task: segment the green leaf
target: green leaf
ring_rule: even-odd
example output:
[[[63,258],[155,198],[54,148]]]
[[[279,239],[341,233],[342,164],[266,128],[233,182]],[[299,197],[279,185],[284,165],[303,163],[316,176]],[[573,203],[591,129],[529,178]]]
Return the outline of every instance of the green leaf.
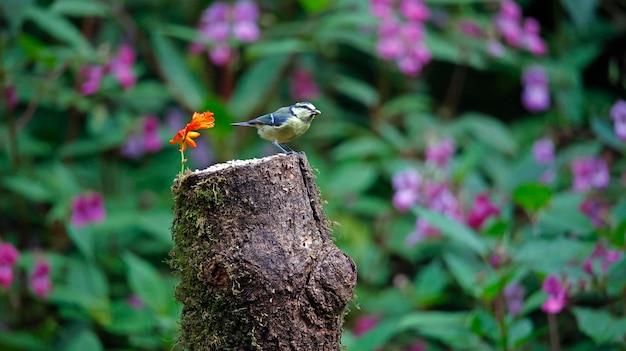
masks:
[[[349,163],[338,166],[340,167],[334,171],[329,186],[335,193],[342,194],[351,193],[364,191],[371,187],[377,178],[377,171],[373,164],[361,163],[357,164],[353,163]]]
[[[553,231],[565,231],[577,233],[579,235],[591,234],[594,229],[593,224],[586,215],[579,210],[580,203],[584,200],[584,194],[578,193],[560,193],[553,196],[549,204],[539,215],[539,222],[541,226]]]
[[[623,336],[626,335],[626,317],[618,318],[613,317],[608,311],[600,311],[584,308],[574,308],[573,312],[577,320],[580,330],[592,339],[597,344],[612,343],[622,341]]]
[[[468,316],[466,312],[416,312],[405,315],[399,322],[397,326],[398,330],[414,329],[421,335],[439,340],[447,344],[454,349],[461,349],[484,350],[486,349],[477,335],[473,334],[469,328]]]
[[[278,55],[263,58],[257,61],[247,70],[244,73],[237,83],[234,91],[230,100],[229,108],[232,113],[239,121],[247,118],[255,111],[267,103],[267,98],[266,91],[283,79],[282,74],[284,69],[289,62],[289,56]]]
[[[553,191],[548,187],[542,184],[536,183],[529,183],[525,184],[522,184],[513,191],[513,201],[529,213],[534,213],[547,205],[550,201],[553,195]]]
[[[514,136],[504,124],[495,118],[490,116],[479,113],[472,112],[462,115],[456,123],[455,123],[458,128],[464,128],[476,138],[485,144],[494,148],[503,153],[513,154],[517,151],[518,147]]]
[[[593,118],[591,122],[591,127],[594,133],[600,141],[607,145],[612,147],[617,150],[622,150],[626,147],[626,143],[617,137],[614,130],[610,124],[605,120],[598,118]]]
[[[487,247],[483,241],[479,238],[475,232],[463,224],[440,213],[429,210],[419,207],[418,207],[413,210],[417,215],[428,221],[428,223],[434,226],[443,232],[444,236],[470,249],[480,255],[485,255],[487,252]]]
[[[511,255],[514,261],[520,265],[548,273],[559,273],[568,262],[581,261],[585,259],[591,252],[593,248],[593,244],[565,238],[560,238],[553,240],[537,239],[527,242],[517,249],[511,248]]]
[[[372,351],[377,349],[382,346],[396,334],[400,331],[397,329],[398,320],[394,318],[390,318],[384,320],[379,323],[371,330],[357,339],[355,341],[353,345],[344,345],[351,350],[355,350]]]
[[[626,259],[624,256],[622,259],[615,263],[611,265],[607,272],[607,293],[611,296],[620,296],[626,286]],[[624,234],[624,231],[620,232]]]
[[[31,7],[25,11],[25,17],[35,23],[40,29],[61,41],[71,45],[85,54],[90,52],[91,48],[89,44],[78,29],[68,20],[50,11],[46,11],[35,7]]]
[[[575,24],[579,29],[588,28],[590,24],[594,19],[596,13],[596,9],[599,3],[598,0],[560,0],[561,4]]]
[[[467,257],[460,257],[454,254],[444,254],[444,260],[450,272],[457,282],[463,289],[468,294],[476,298],[480,297],[482,294],[482,287],[477,283],[478,279],[484,272],[484,267],[481,267],[478,262]]]
[[[61,0],[53,3],[50,7],[51,12],[61,15],[79,17],[106,17],[110,14],[109,7],[97,2],[89,0]]]
[[[507,341],[510,348],[513,349],[517,349],[527,341],[532,335],[533,330],[533,326],[532,321],[528,318],[516,321],[509,329]]]
[[[31,333],[12,330],[2,330],[0,333],[0,345],[3,349],[13,350],[36,351],[54,350],[52,349],[54,348],[40,338]]]
[[[442,264],[438,260],[431,263],[419,272],[415,280],[415,289],[417,298],[419,302],[420,306],[427,306],[441,298],[441,295],[448,282],[448,278]]]
[[[388,145],[378,138],[371,136],[363,136],[363,137],[345,140],[343,143],[333,149],[334,156],[337,161],[352,160],[361,158],[374,157],[380,158],[389,156],[391,151]]]
[[[312,48],[303,40],[296,38],[282,38],[269,41],[263,41],[250,45],[246,50],[246,58],[251,59],[274,55],[287,55],[301,53],[311,51]]]
[[[303,8],[304,8],[307,13],[318,13],[325,10],[329,7],[330,3],[330,0],[298,0],[298,1]]]
[[[12,14],[9,16],[3,16],[3,19],[7,21],[10,25],[11,29],[17,31],[21,24],[24,18],[24,14],[27,9],[31,7],[35,0],[4,0],[0,2],[0,12],[6,14]]]
[[[166,313],[169,297],[169,291],[165,282],[156,269],[151,265],[137,256],[127,251],[123,256],[128,269],[128,277],[129,283],[134,293],[138,295],[148,306],[159,313]]]
[[[77,228],[70,224],[67,229],[68,235],[72,242],[76,247],[85,257],[90,259],[94,258],[94,242],[93,238],[94,234],[90,227]]]
[[[152,45],[160,67],[164,74],[171,93],[190,110],[198,110],[202,103],[203,99],[207,92],[194,77],[189,70],[180,52],[169,39],[158,33],[152,34]]]
[[[12,177],[10,178],[4,178],[2,181],[4,187],[32,201],[39,202],[47,202],[53,199],[54,197],[51,191],[46,186],[35,180],[22,177]]]
[[[112,321],[113,322],[106,326],[106,330],[114,334],[121,335],[129,335],[149,332],[156,324],[156,320],[152,314],[146,309],[137,309],[130,306],[126,300],[113,302],[111,310]]]
[[[134,217],[138,226],[156,239],[170,244],[172,241],[171,233],[169,228],[172,220],[172,216],[171,212],[164,210],[155,210],[148,212],[142,212],[141,215]]]
[[[340,93],[366,106],[373,106],[377,104],[379,100],[379,98],[377,90],[367,83],[347,76],[339,76],[333,80],[332,86]]]
[[[66,351],[83,351],[87,350],[94,351],[103,351],[104,348],[101,342],[97,336],[94,332],[86,328],[79,330],[79,332],[73,335],[69,338],[67,343],[62,349]]]

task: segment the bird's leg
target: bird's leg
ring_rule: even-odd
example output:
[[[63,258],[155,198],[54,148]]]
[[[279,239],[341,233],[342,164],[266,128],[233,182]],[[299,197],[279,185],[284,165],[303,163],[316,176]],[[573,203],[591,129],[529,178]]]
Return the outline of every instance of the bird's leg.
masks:
[[[295,150],[294,150],[286,144],[280,144],[287,150],[288,150],[289,153],[295,153]]]
[[[288,151],[280,144],[276,141],[271,142],[276,146],[284,153],[289,153],[289,151]]]

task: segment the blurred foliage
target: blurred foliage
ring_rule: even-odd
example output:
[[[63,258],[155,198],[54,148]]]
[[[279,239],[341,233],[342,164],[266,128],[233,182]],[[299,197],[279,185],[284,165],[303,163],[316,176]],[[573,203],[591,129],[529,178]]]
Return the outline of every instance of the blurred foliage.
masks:
[[[195,43],[211,50],[217,43],[201,38],[196,27],[210,1],[118,0],[0,0],[0,84],[3,89],[0,122],[0,241],[12,243],[21,252],[11,287],[0,292],[0,349],[10,350],[170,350],[176,343],[180,307],[172,297],[174,281],[165,262],[171,246],[171,185],[179,168],[178,149],[166,143],[195,111],[214,111],[217,127],[203,132],[198,148],[187,152],[191,169],[235,158],[257,157],[277,152],[250,129],[232,129],[228,123],[248,119],[307,97],[322,111],[307,134],[290,144],[295,150],[304,150],[314,168],[340,248],[354,258],[360,274],[355,299],[346,318],[344,343],[349,350],[492,350],[621,349],[626,347],[625,284],[626,201],[624,196],[625,142],[614,133],[609,109],[626,91],[626,6],[619,0],[519,0],[524,16],[537,18],[548,49],[544,56],[503,44],[495,54],[489,46],[497,36],[491,27],[501,5],[500,1],[469,0],[425,0],[431,14],[425,24],[424,42],[433,58],[418,74],[407,75],[392,62],[381,59],[377,39],[379,20],[370,13],[370,2],[363,0],[258,1],[260,37],[253,42],[229,42],[235,53],[225,65],[215,65],[206,53],[194,54],[190,47]],[[488,193],[500,213],[477,229],[424,205],[403,213],[393,208],[392,177],[409,168],[446,184],[467,215],[477,194]],[[583,192],[572,191],[572,163],[583,157],[599,157],[609,165],[609,186]],[[522,99],[522,73],[531,65],[543,66],[549,82],[550,107],[534,114],[527,111]],[[559,276],[568,292],[565,309],[549,316],[541,309],[548,296],[541,286],[547,276]],[[533,161],[532,142],[547,137],[556,144],[553,181],[540,182],[546,166]],[[446,171],[436,170],[424,160],[427,148],[446,137],[457,145]],[[29,287],[29,273],[38,259],[50,262],[53,290],[42,298]],[[104,208],[83,209],[96,217],[104,210],[106,218],[76,226],[77,198],[86,193],[101,194]],[[600,244],[621,254],[608,266],[583,268]],[[428,222],[439,235],[410,244],[405,241],[416,225],[416,217]],[[522,306],[516,314],[506,309],[505,288],[513,283],[524,287]],[[602,203],[599,224],[580,210],[587,199]],[[135,52],[127,71],[117,71],[125,44]],[[96,92],[86,94],[89,66],[100,79]],[[463,20],[477,24],[484,33],[471,36],[459,29]],[[296,92],[299,84],[314,85],[309,97]],[[157,116],[157,131],[147,128],[146,116]],[[299,69],[312,77],[303,83],[294,78]],[[152,147],[136,148],[152,132]],[[366,328],[359,320],[366,315],[374,318]]]

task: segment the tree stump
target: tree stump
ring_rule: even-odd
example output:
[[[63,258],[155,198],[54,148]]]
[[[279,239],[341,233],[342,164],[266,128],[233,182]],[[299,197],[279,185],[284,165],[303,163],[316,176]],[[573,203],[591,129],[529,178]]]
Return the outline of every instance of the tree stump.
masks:
[[[202,171],[187,172],[176,180],[172,189],[175,200],[173,230],[174,243],[170,263],[180,281],[175,291],[175,298],[183,304],[180,343],[188,350],[340,350],[342,321],[348,303],[352,298],[357,276],[354,262],[335,246],[330,236],[330,225],[323,212],[322,201],[305,154],[280,154],[266,158],[218,164]]]

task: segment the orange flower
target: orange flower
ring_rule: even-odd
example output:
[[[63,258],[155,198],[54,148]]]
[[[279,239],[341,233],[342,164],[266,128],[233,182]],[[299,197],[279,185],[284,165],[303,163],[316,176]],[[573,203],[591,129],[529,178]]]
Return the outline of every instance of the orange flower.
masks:
[[[202,113],[194,112],[191,122],[187,124],[185,128],[178,131],[174,137],[170,140],[170,144],[180,143],[180,151],[183,152],[186,150],[187,145],[191,146],[192,148],[196,148],[196,144],[193,138],[197,138],[200,134],[194,130],[213,128],[215,120],[212,112],[208,111]]]

